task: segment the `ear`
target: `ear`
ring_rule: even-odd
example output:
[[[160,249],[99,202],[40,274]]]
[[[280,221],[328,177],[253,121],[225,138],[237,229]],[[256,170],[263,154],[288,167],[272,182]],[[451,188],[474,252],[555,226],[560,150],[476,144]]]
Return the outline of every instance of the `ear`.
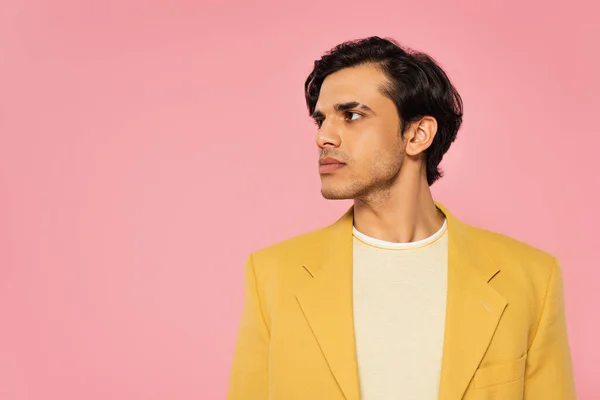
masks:
[[[405,154],[412,156],[416,156],[424,152],[431,144],[434,139],[437,132],[437,123],[436,119],[430,116],[424,116],[421,120],[414,122],[407,132],[405,149]]]

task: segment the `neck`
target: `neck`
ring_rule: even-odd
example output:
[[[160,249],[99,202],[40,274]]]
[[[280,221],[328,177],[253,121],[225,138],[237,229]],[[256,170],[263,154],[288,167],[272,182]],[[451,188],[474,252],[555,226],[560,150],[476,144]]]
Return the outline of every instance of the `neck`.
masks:
[[[371,195],[367,198],[354,200],[354,226],[360,232],[371,237],[390,242],[405,243],[424,239],[432,235],[440,229],[444,221],[443,215],[438,211],[426,180],[421,175],[411,179],[399,175],[397,180],[392,187],[381,193]]]

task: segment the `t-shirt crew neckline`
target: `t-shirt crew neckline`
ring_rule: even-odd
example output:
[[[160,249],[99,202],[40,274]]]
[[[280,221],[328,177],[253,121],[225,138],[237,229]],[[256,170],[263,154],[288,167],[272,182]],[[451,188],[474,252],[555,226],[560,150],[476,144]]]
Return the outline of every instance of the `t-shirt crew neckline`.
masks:
[[[416,241],[403,243],[389,242],[371,237],[359,231],[353,226],[353,235],[359,240],[369,245],[376,247],[387,249],[396,250],[413,249],[423,247],[431,244],[435,242],[445,234],[447,230],[447,219],[444,219],[444,222],[438,231],[426,238]]]

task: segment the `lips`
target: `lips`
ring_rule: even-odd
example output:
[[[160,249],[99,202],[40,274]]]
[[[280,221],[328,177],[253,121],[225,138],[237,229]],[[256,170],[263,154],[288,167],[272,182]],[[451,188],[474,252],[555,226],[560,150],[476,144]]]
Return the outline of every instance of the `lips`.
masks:
[[[324,158],[319,160],[319,165],[329,165],[338,164],[345,165],[345,163],[339,160],[332,157],[326,157]]]
[[[340,168],[344,167],[346,164],[343,162],[339,160],[332,157],[326,157],[324,158],[319,160],[319,173],[322,174],[328,174],[333,172]]]

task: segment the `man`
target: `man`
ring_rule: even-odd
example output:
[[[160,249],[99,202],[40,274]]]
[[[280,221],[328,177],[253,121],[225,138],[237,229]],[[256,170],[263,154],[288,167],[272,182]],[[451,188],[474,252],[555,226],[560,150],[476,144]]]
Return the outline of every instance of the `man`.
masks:
[[[575,400],[573,376],[565,322],[560,264],[553,256],[511,238],[464,224],[431,197],[430,187],[441,175],[438,165],[456,137],[462,121],[462,100],[442,70],[428,55],[405,50],[391,40],[373,37],[339,45],[318,60],[305,83],[305,94],[309,112],[316,122],[322,195],[328,199],[354,199],[354,206],[335,224],[252,253],[246,262],[244,306],[230,381],[229,399],[383,400],[387,399],[452,400],[516,399],[539,400]]]

